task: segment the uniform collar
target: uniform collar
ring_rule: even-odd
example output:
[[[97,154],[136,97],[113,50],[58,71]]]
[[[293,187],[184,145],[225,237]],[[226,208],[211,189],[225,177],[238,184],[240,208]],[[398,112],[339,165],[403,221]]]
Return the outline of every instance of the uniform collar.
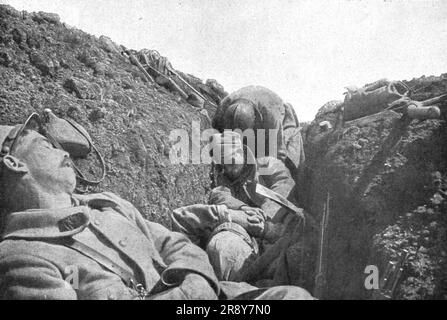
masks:
[[[33,239],[51,239],[69,237],[82,231],[90,224],[90,208],[86,206],[76,206],[72,207],[59,209],[32,209],[24,211],[11,213],[7,215],[2,235],[1,240],[12,238]]]

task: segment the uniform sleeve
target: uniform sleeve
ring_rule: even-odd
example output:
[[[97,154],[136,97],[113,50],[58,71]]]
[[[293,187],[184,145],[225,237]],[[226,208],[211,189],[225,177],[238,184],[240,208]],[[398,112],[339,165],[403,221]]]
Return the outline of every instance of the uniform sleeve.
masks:
[[[196,243],[199,243],[207,239],[213,230],[221,223],[227,221],[225,211],[226,207],[222,205],[215,205],[196,204],[187,206],[176,209],[171,213],[172,229],[186,235]]]
[[[259,167],[269,167],[268,174],[261,177],[262,184],[266,187],[280,194],[292,202],[295,202],[295,183],[288,169],[281,160],[270,158],[266,158],[266,161],[260,162]],[[286,213],[286,209],[279,204],[269,199],[265,199],[261,207],[267,216],[271,218],[275,222],[281,222]]]
[[[190,272],[198,275],[207,280],[207,284],[212,288],[213,296],[218,293],[219,289],[218,281],[205,251],[195,245],[184,235],[180,233],[171,231],[161,225],[156,223],[148,222],[148,226],[153,236],[156,248],[165,263],[168,267],[161,274],[162,280],[167,284],[174,286],[180,286]]]
[[[73,287],[63,279],[62,275],[58,269],[51,263],[41,258],[31,255],[20,254],[20,255],[9,256],[0,260],[0,293],[1,299],[9,300],[13,299],[26,300],[73,300],[77,299],[77,294]]]
[[[257,100],[258,104],[258,108],[262,114],[263,118],[262,123],[257,129],[266,129],[266,143],[265,147],[270,148],[271,143],[269,130],[276,130],[276,154],[271,150],[269,149],[268,156],[275,157],[285,161],[286,154],[286,150],[284,134],[283,122],[285,115],[285,107],[282,101],[278,96],[274,95],[273,96],[268,92],[263,92],[255,101]]]
[[[294,109],[293,110],[293,106],[287,103],[284,103],[284,111],[283,128],[284,130],[293,129],[299,127],[299,122]]]
[[[284,161],[287,155],[287,153],[284,134],[283,126],[281,121],[282,120],[278,118],[274,119],[274,124],[272,129],[277,129],[277,136],[276,134],[277,139],[276,144],[277,148],[276,153],[277,151],[277,158],[282,160],[283,161]],[[273,154],[268,154],[271,156],[276,156]]]
[[[242,207],[247,205],[247,204],[234,197],[231,191],[228,187],[223,186],[219,186],[211,190],[209,198],[209,204],[212,205],[225,205],[227,208],[235,210],[240,210]]]
[[[167,291],[171,292],[169,296],[167,292],[162,292],[166,298],[175,299],[181,298],[185,290],[181,291],[185,286],[190,285],[191,278],[188,274],[193,274],[201,279],[200,284],[197,288],[206,293],[204,298],[209,299],[214,299],[218,293],[219,289],[218,281],[205,251],[192,243],[185,235],[178,232],[172,232],[160,224],[148,221],[141,214],[130,202],[124,200],[113,194],[107,193],[95,196],[95,199],[99,199],[104,196],[106,200],[112,200],[115,205],[113,208],[135,223],[140,230],[153,242],[156,249],[166,266],[161,275],[162,280],[173,288]],[[106,202],[97,202],[98,204],[111,205]],[[189,282],[183,283],[188,278]]]

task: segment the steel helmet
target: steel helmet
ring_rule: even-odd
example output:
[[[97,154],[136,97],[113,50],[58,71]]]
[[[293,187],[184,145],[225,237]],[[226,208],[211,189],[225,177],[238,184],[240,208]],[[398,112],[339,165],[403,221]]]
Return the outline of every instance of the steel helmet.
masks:
[[[252,102],[248,100],[244,99],[238,99],[232,104],[227,108],[224,114],[224,127],[227,129],[241,129],[242,131],[248,129],[255,129],[259,125],[259,121],[262,121],[262,116],[259,111],[256,105]]]

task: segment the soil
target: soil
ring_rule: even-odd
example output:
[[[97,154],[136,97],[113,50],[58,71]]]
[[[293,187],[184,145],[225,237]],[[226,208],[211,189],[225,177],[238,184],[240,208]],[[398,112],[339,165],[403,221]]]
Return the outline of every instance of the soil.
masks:
[[[60,117],[73,119],[85,127],[106,159],[107,178],[91,192],[111,191],[132,202],[148,219],[170,226],[167,212],[183,205],[206,202],[210,186],[209,166],[205,164],[172,164],[169,156],[173,142],[168,138],[172,130],[181,129],[191,132],[192,121],[200,121],[201,130],[211,127],[209,119],[215,110],[207,105],[207,113],[202,112],[166,89],[146,80],[143,74],[121,54],[121,47],[106,37],[98,38],[67,26],[55,14],[18,12],[9,6],[0,5],[0,123],[13,125],[24,121],[30,113],[50,108]],[[445,119],[412,122],[399,143],[387,156],[383,164],[372,159],[398,123],[399,115],[391,110],[343,124],[337,123],[337,112],[330,111],[339,103],[335,101],[322,107],[313,122],[303,128],[307,160],[300,181],[302,206],[319,222],[328,192],[330,197],[328,236],[327,283],[323,299],[374,299],[373,290],[365,289],[366,269],[368,265],[376,265],[382,274],[388,262],[397,260],[405,248],[410,253],[397,284],[395,299],[447,299],[446,237],[447,217],[447,132]],[[413,99],[422,100],[447,92],[447,74],[436,77],[423,77],[406,82],[413,91]],[[98,163],[94,156],[75,161],[91,178],[99,173]],[[327,120],[334,128],[321,132],[319,124]],[[372,178],[364,173],[374,166]],[[359,181],[366,187],[358,193]]]
[[[180,206],[206,201],[206,195],[209,190],[209,169],[207,165],[193,164],[171,164],[169,153],[173,144],[168,137],[172,130],[184,129],[191,133],[191,121],[199,121],[202,129],[211,127],[207,115],[159,85],[147,81],[142,73],[121,54],[119,46],[106,37],[96,37],[67,26],[55,14],[18,12],[9,6],[0,5],[0,124],[11,125],[23,122],[29,114],[50,108],[57,116],[74,120],[86,128],[106,160],[107,178],[91,192],[111,191],[132,202],[147,218],[169,226],[167,212]],[[78,165],[90,177],[98,176],[100,172],[96,158],[92,155],[87,159],[76,160]],[[214,110],[208,105],[208,116],[212,117]]]
[[[345,123],[337,123],[337,112],[333,112],[334,108],[340,101],[334,101],[322,107],[314,120],[305,130],[306,165],[302,182],[305,191],[305,206],[317,219],[321,218],[324,202],[328,191],[331,198],[328,233],[327,286],[325,298],[362,299],[375,297],[374,290],[366,290],[365,281],[369,273],[364,273],[368,265],[377,266],[382,277],[389,262],[396,262],[406,249],[410,254],[402,265],[402,274],[396,282],[395,299],[446,299],[446,212],[447,132],[444,113],[441,120],[412,121],[404,133],[399,143],[384,156],[385,162],[377,161],[376,154],[389,136],[390,132],[396,132],[401,115],[392,111],[387,111]],[[447,92],[447,73],[437,77],[424,77],[405,82],[412,90],[412,99],[421,101]],[[323,121],[329,121],[334,129],[320,130],[319,124]],[[372,174],[364,174],[373,167]],[[439,106],[445,111],[445,102]]]

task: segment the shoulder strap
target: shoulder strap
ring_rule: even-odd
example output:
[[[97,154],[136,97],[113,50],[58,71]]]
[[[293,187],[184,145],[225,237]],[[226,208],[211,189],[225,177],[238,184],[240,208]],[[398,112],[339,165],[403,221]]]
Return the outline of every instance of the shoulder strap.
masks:
[[[264,186],[257,182],[256,187],[256,193],[259,195],[269,199],[278,203],[288,209],[300,218],[304,219],[304,217],[303,210],[299,208],[283,196],[276,192]]]
[[[108,270],[114,273],[120,277],[126,285],[131,286],[137,284],[136,280],[131,272],[130,272],[107,257],[101,253],[87,245],[75,239],[71,238],[69,242],[65,243],[64,245],[94,260],[102,266]]]

